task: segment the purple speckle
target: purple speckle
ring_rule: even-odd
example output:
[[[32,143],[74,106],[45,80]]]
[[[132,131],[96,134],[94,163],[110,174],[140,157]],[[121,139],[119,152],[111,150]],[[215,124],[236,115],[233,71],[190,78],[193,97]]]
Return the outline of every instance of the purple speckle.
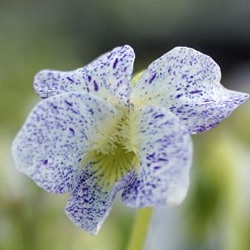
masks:
[[[151,153],[153,154],[149,154],[146,158],[148,160],[150,160],[154,158],[155,157],[155,153]]]
[[[73,113],[78,115],[79,113],[79,111],[72,109],[70,109],[71,113],[72,111]]]
[[[72,78],[68,77],[66,77],[69,81],[74,83],[74,80]]]
[[[69,101],[65,100],[65,103],[70,106],[73,106],[73,103],[71,102],[67,102]]]
[[[48,164],[48,160],[46,158],[43,162],[44,165],[47,165]]]
[[[154,117],[155,119],[164,117],[166,115],[162,114],[159,114]]]
[[[75,130],[73,128],[69,128],[70,131],[72,136],[76,135],[75,134]]]
[[[93,109],[90,109],[88,110],[91,115],[95,114],[94,113]]]
[[[156,77],[156,73],[150,78],[149,83],[150,85]]]
[[[110,59],[113,55],[113,53],[109,53],[111,54],[107,55],[107,58]]]
[[[94,90],[97,91],[98,91],[99,87],[97,83],[96,82],[95,80],[94,82]]]
[[[92,76],[88,76],[88,81],[90,82],[92,78],[90,77]]]
[[[194,90],[196,91],[191,91],[190,94],[198,94],[202,92],[202,90]]]
[[[162,158],[158,158],[158,161],[168,162],[168,159]]]
[[[161,168],[160,166],[154,166],[154,169],[157,170]]]
[[[212,100],[208,99],[204,99],[203,102],[207,103],[208,102],[212,102]]]
[[[178,94],[176,97],[177,99],[181,97],[183,94]]]
[[[113,69],[115,69],[117,65],[118,61],[118,59],[116,58],[113,64]]]

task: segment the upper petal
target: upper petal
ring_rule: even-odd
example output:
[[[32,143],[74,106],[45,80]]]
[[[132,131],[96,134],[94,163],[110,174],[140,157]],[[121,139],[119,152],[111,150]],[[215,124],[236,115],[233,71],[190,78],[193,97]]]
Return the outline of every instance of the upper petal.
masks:
[[[66,213],[73,223],[74,223],[79,227],[85,230],[94,235],[96,235],[100,229],[104,221],[108,215],[111,209],[116,193],[129,183],[131,179],[134,174],[132,171],[125,176],[122,180],[118,181],[109,189],[107,189],[101,185],[102,181],[100,175],[96,175],[94,171],[91,169],[91,165],[87,165],[84,169],[79,177],[78,182],[73,192],[68,201],[66,208]]]
[[[99,100],[89,94],[70,92],[72,93],[64,93],[44,100],[37,105],[33,110],[13,142],[12,153],[18,170],[28,175],[41,187],[50,192],[61,193],[71,190],[76,174],[78,171],[82,160],[86,151],[93,147],[91,139],[97,135],[102,128],[102,124],[113,119],[117,115],[118,111],[110,106]]]
[[[77,69],[73,71],[65,72],[53,70],[44,70],[39,72],[34,79],[34,86],[35,90],[43,99],[66,91],[82,91],[91,93],[109,101],[114,104],[118,102],[123,104],[128,105],[130,92],[129,86],[132,74],[135,55],[133,50],[130,46],[126,45],[121,47],[118,47],[98,58],[85,67]]]
[[[232,111],[245,101],[248,97],[246,93],[241,93],[228,90],[220,84],[221,76],[221,72],[219,67],[212,58],[193,49],[184,47],[176,47],[152,63],[146,70],[131,94],[131,102],[138,105],[154,105],[168,108],[180,118],[185,126],[187,126],[191,133],[197,133],[211,128],[218,124],[223,119],[230,115]]]
[[[138,140],[138,154],[140,165],[136,179],[123,190],[122,197],[123,201],[129,206],[137,208],[149,206],[154,206],[167,204],[180,203],[186,195],[189,183],[189,170],[191,165],[192,153],[192,145],[189,133],[176,116],[163,108],[155,107],[143,107],[138,112]]]

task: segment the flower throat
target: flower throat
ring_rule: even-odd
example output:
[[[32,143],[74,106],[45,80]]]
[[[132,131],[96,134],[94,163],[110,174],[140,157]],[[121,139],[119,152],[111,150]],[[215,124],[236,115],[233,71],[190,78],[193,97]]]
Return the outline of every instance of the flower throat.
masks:
[[[131,134],[132,130],[130,124],[130,113],[120,116],[111,123],[110,121],[103,122],[101,127],[101,131],[95,133],[100,136],[93,141],[93,147],[91,151],[87,153],[83,160],[84,164],[89,163],[92,165],[92,170],[99,178],[99,185],[104,187],[109,188],[114,185],[117,181],[121,180],[129,172],[133,169],[137,169],[138,167],[137,147],[133,146]]]

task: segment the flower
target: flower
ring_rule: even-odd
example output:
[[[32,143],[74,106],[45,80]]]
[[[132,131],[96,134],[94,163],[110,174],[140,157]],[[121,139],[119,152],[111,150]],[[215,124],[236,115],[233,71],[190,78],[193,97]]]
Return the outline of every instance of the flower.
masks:
[[[43,99],[33,110],[13,142],[12,151],[17,169],[32,178],[36,184],[49,192],[56,193],[72,192],[66,206],[66,214],[78,226],[93,234],[97,234],[102,224],[110,211],[117,192],[122,190],[122,200],[127,206],[138,208],[180,203],[186,195],[189,183],[189,173],[192,157],[192,144],[190,135],[212,129],[248,98],[247,94],[228,90],[220,84],[221,74],[219,66],[209,57],[191,48],[177,47],[153,62],[143,74],[134,87],[130,87],[135,55],[132,48],[128,45],[116,48],[100,57],[85,67],[69,72],[50,70],[43,70],[36,75],[34,81],[35,90]]]

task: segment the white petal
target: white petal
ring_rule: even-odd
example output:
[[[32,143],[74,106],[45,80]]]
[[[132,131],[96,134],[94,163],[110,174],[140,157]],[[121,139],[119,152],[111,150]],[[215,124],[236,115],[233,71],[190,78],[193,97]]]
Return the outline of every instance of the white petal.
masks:
[[[133,175],[133,172],[128,173],[123,179],[118,182],[116,182],[114,186],[109,189],[108,190],[98,184],[102,183],[101,176],[94,173],[91,169],[91,165],[88,165],[82,172],[78,179],[78,183],[68,201],[66,208],[66,213],[71,220],[79,227],[85,230],[94,235],[96,235],[100,229],[104,221],[108,215],[111,209],[116,193],[120,190],[126,185],[127,185]]]
[[[176,116],[170,112],[162,108],[154,107],[145,107],[140,110],[139,119],[139,146],[138,153],[140,164],[137,177],[132,184],[126,187],[122,194],[122,198],[126,205],[137,208],[151,206],[155,206],[169,204],[177,204],[181,202],[186,195],[189,183],[189,170],[191,165],[192,153],[192,145],[189,133]]]
[[[198,133],[212,128],[231,114],[231,112],[235,109],[247,99],[249,95],[228,90],[220,84],[221,76],[221,72],[219,67],[212,58],[193,49],[184,47],[176,47],[152,63],[145,72],[131,94],[131,100],[136,105],[154,105],[168,108],[180,118],[185,126],[187,126],[191,133]]]
[[[132,74],[135,55],[133,50],[130,46],[126,45],[121,47],[118,47],[98,58],[85,67],[68,72],[64,72],[53,70],[44,70],[40,72],[35,76],[34,83],[35,90],[43,99],[66,91],[82,91],[91,93],[109,101],[113,104],[120,103],[128,105],[130,92],[130,82]]]
[[[18,170],[28,175],[41,187],[50,192],[61,193],[71,190],[76,174],[79,170],[81,162],[85,154],[92,146],[90,139],[102,129],[102,124],[113,119],[117,115],[118,111],[103,102],[88,94],[71,92],[55,96],[42,101],[36,106],[29,116],[26,122],[18,134],[13,143],[12,151],[16,164]]]

